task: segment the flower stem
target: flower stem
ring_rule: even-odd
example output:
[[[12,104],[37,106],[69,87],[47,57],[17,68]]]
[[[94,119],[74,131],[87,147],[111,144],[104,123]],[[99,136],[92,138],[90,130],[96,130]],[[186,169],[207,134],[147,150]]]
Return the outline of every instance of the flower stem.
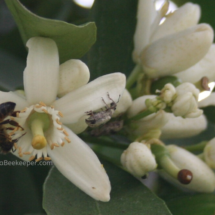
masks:
[[[203,151],[205,147],[208,142],[209,141],[203,141],[199,143],[194,145],[188,146],[184,146],[183,148],[191,152],[196,151]]]
[[[140,65],[138,64],[137,64],[131,73],[127,80],[126,87],[128,90],[130,89],[137,79],[139,75],[142,71],[142,69]]]
[[[170,158],[168,155],[162,156],[162,159],[159,160],[159,165],[170,175],[175,178],[177,178],[178,173],[180,170],[174,163]]]

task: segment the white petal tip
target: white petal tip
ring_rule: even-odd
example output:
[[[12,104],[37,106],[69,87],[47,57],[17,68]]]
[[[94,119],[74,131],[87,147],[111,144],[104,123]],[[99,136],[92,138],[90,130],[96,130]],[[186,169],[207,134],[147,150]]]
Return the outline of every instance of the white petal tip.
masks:
[[[91,195],[89,195],[95,199],[95,200],[104,202],[108,202],[110,199],[110,189],[111,191],[110,184],[106,190],[104,187],[99,188],[97,187],[91,187]]]

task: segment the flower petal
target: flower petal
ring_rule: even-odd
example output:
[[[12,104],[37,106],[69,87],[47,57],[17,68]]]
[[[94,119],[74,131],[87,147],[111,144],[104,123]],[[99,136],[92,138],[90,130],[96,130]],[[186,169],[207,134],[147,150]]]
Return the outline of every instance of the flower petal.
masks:
[[[166,117],[168,118],[168,122],[162,127],[161,132],[162,130],[161,138],[164,139],[168,139],[181,138],[190,137],[198,134],[207,128],[207,121],[204,115],[202,115],[196,118],[187,118],[185,119],[181,117],[176,117],[171,113],[166,113]]]
[[[13,92],[4,92],[0,91],[0,99],[1,103],[8,102],[10,101],[11,102],[17,103],[16,104],[15,110],[18,111],[16,110],[21,110],[25,108],[28,104],[26,100],[17,94]]]
[[[166,19],[163,24],[160,25],[154,33],[150,41],[151,42],[153,42],[159,39],[168,35],[176,33],[184,30],[188,28],[197,24],[200,18],[201,13],[199,5],[191,3],[187,3],[166,17]]]
[[[173,74],[184,70],[194,65],[204,57],[208,51],[212,43],[213,39],[213,29],[209,25],[205,24],[201,24],[196,26],[188,28],[187,30],[179,32],[179,33],[167,36],[156,41],[144,49],[141,55],[141,62],[147,75],[152,78]]]
[[[98,78],[84,86],[74,91],[67,94],[63,97],[53,103],[54,107],[58,110],[62,112],[64,116],[61,120],[62,122],[67,124],[74,123],[78,121],[80,117],[84,116],[86,111],[90,111],[90,110],[94,111],[99,109],[105,106],[104,102],[103,102],[101,97],[103,97],[106,103],[109,104],[112,102],[107,96],[108,92],[110,96],[115,102],[117,102],[125,87],[125,78],[124,74],[120,73],[112,73]]]
[[[174,74],[176,76],[182,80],[184,82],[188,82],[195,83],[201,80],[201,78],[206,76],[209,80],[210,81],[215,81],[215,62],[214,58],[215,54],[215,44],[213,44],[210,48],[208,52],[205,56],[204,58],[203,58],[197,63],[193,66],[181,72]]]
[[[86,64],[79,60],[69,60],[64,63],[60,65],[60,77],[59,84],[58,95],[61,97],[70,92],[88,83],[90,77],[90,73],[88,68]]]
[[[150,31],[151,25],[156,15],[155,6],[154,7],[154,2],[150,0],[139,0],[138,7],[137,15],[137,19],[136,30],[134,36],[134,46],[133,57],[136,62],[137,60],[137,59],[144,48],[145,48],[149,41],[150,34],[151,32]]]
[[[166,116],[166,115],[165,111],[161,110],[160,110],[156,113],[150,114],[150,115],[139,120],[135,121],[132,122],[130,126],[130,131],[133,136],[142,136],[149,132],[153,130],[158,130],[162,128],[168,121],[168,119]],[[160,136],[160,132],[159,130],[159,134]]]
[[[107,175],[102,165],[94,153],[87,144],[86,144],[68,128],[64,126],[64,128],[68,132],[71,143],[66,144],[62,147],[52,150],[48,147],[48,153],[55,165],[58,169],[64,176],[78,187],[83,191],[92,197],[97,200],[104,201],[109,201],[110,197],[109,194],[111,189],[109,180]]]
[[[27,101],[31,104],[39,103],[41,101],[49,105],[56,99],[59,77],[59,60],[57,47],[54,41],[50,39],[38,37],[35,37],[28,40],[27,45],[29,51],[27,59],[27,65],[24,72],[24,85]]]
[[[88,126],[85,121],[86,118],[88,118],[88,116],[82,116],[78,121],[78,122],[71,124],[65,124],[66,126],[72,130],[75,134],[79,134],[83,132]]]
[[[154,33],[157,29],[162,19],[163,18],[165,17],[169,9],[169,6],[170,4],[168,0],[165,0],[163,4],[160,9],[156,11],[156,15],[151,26],[150,33],[151,31],[150,38],[150,42],[151,40],[152,35],[154,35]]]
[[[31,132],[28,131],[23,137],[21,137],[17,143],[18,147],[20,147],[22,149],[22,153],[28,151],[30,150],[28,149],[32,148],[31,146],[32,136]],[[20,152],[18,148],[15,152],[10,152],[19,158],[25,161],[29,162],[29,158],[33,155],[32,154],[28,155],[23,155],[23,153],[20,157],[19,152]]]

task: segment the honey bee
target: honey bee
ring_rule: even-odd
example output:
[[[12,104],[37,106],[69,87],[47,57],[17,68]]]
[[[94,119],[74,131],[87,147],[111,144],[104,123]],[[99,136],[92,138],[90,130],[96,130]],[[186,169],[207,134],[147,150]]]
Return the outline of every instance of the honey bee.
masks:
[[[112,99],[110,97],[109,93],[107,93],[108,98],[112,101],[109,106],[106,102],[105,102],[103,98],[102,99],[105,105],[105,110],[103,111],[97,112],[89,111],[85,113],[90,116],[89,118],[84,121],[88,124],[88,126],[92,128],[97,127],[100,125],[105,123],[110,120],[112,116],[116,109],[118,101],[117,103]]]
[[[10,152],[11,150],[14,151],[13,146],[14,148],[14,145],[24,134],[18,138],[16,139],[12,139],[12,135],[8,134],[8,130],[12,130],[13,131],[17,130],[17,128],[22,128],[20,129],[24,130],[17,122],[11,119],[8,119],[4,120],[5,118],[9,116],[13,116],[15,117],[17,112],[20,112],[18,111],[14,111],[16,104],[12,102],[6,102],[1,104],[0,105],[0,152],[4,154],[6,154]],[[5,125],[10,125],[15,127],[9,127]]]

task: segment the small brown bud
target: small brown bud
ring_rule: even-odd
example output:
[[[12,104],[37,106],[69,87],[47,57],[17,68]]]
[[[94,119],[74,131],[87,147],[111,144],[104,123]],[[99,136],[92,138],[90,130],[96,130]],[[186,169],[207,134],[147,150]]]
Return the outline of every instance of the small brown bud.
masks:
[[[199,80],[201,81],[201,85],[204,90],[209,91],[210,91],[210,89],[208,85],[209,81],[209,79],[205,76],[201,78],[203,79]]]
[[[177,177],[179,181],[183,184],[188,184],[192,181],[193,175],[191,171],[186,169],[183,169],[179,171]]]

